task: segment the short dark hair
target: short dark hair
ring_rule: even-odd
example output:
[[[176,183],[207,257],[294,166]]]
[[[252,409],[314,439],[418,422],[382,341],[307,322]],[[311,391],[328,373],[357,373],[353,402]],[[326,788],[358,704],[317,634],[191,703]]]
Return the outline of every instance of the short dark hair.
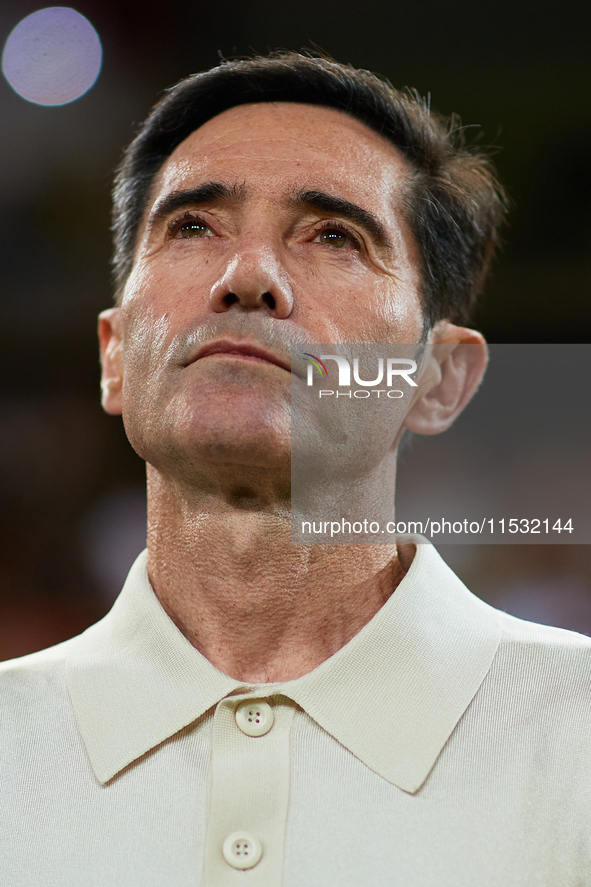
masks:
[[[126,151],[115,182],[113,226],[115,247],[113,265],[117,294],[121,292],[132,266],[137,234],[155,175],[177,146],[202,124],[231,107],[257,102],[294,102],[331,107],[346,112],[392,142],[408,160],[412,170],[403,199],[404,213],[422,254],[422,300],[425,323],[429,327],[442,318],[458,323],[467,322],[482,285],[499,238],[498,231],[507,210],[507,201],[487,152],[467,144],[458,117],[444,118],[432,112],[428,104],[413,90],[399,91],[381,76],[324,58],[295,52],[278,51],[265,56],[223,62],[209,71],[188,76],[166,92],[163,98],[156,104]]]

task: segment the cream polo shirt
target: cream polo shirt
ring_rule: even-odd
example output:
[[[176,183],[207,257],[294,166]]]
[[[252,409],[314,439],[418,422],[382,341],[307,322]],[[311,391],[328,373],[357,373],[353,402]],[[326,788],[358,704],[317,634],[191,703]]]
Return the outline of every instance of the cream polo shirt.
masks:
[[[421,544],[405,578],[378,614],[344,647],[308,675],[282,684],[247,686],[217,671],[182,635],[158,603],[147,577],[145,552],[138,558],[114,607],[104,619],[79,636],[51,649],[0,665],[0,886],[7,887],[376,887],[581,887],[591,885],[591,638],[527,623],[492,609],[470,593],[429,544]]]

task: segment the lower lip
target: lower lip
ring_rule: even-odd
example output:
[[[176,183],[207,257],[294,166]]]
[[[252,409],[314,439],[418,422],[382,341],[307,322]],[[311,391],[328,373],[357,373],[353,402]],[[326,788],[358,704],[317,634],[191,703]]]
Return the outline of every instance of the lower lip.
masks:
[[[239,352],[215,352],[210,354],[205,355],[198,359],[202,360],[208,358],[240,360],[259,363],[277,367],[283,369],[282,367],[272,361],[266,359],[255,355],[241,353]]]

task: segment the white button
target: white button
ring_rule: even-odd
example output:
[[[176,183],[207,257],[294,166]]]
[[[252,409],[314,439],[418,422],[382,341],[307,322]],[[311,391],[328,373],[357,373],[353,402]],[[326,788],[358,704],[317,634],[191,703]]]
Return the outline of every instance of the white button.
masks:
[[[273,727],[274,717],[271,706],[265,702],[254,700],[247,700],[239,704],[235,713],[236,723],[242,732],[250,736],[260,736],[265,734]]]
[[[262,854],[262,846],[260,841],[253,834],[246,832],[234,832],[228,836],[224,842],[222,850],[225,861],[234,868],[244,870],[255,866],[261,858]]]

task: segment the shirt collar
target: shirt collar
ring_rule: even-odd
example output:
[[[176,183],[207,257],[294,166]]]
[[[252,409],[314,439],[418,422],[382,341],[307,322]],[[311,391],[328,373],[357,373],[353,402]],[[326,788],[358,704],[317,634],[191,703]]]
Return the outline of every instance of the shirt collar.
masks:
[[[449,736],[473,698],[491,665],[502,633],[496,611],[471,594],[427,541],[417,545],[415,557],[405,577],[375,617],[339,651],[307,675],[281,684],[247,685],[220,672],[190,644],[165,612],[152,589],[147,574],[147,552],[141,554],[132,567],[120,596],[107,616],[70,643],[67,661],[68,686],[77,722],[96,778],[104,784],[129,764],[197,719],[231,692],[244,692],[260,698],[280,693],[296,702],[311,718],[375,772],[407,792],[416,792],[426,779]]]

